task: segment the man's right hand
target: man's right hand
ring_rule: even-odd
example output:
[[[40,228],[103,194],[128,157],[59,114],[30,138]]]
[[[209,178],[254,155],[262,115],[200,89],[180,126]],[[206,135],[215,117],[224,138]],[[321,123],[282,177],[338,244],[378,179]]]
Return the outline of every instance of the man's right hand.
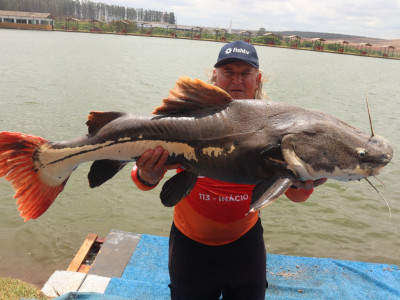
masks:
[[[162,147],[158,146],[153,151],[153,149],[145,151],[138,159],[136,162],[138,168],[139,174],[140,179],[151,185],[154,185],[158,183],[168,169],[169,170],[178,168],[182,165],[178,164],[168,165],[165,164],[167,160],[169,155],[168,151],[164,150]]]

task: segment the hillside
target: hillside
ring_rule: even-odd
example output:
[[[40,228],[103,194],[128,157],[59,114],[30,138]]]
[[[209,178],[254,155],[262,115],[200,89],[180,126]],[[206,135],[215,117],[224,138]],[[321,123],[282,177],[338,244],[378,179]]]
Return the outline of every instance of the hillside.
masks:
[[[310,38],[308,39],[315,38],[320,38],[328,40],[346,40],[360,38],[367,38],[365,37],[358,36],[332,33],[314,32],[294,31],[277,31],[272,33],[283,36],[288,36],[295,35],[299,36],[303,38]]]

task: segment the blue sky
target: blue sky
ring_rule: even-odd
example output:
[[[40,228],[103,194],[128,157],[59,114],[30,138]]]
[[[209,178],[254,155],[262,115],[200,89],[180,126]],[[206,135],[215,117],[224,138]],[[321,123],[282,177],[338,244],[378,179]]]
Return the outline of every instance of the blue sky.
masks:
[[[231,19],[233,29],[256,30],[262,27],[269,31],[282,31],[291,30],[338,33],[388,39],[400,39],[400,0],[292,0],[231,0],[227,1],[217,0],[180,1],[176,0],[105,0],[96,2],[101,2],[135,8],[150,9],[160,11],[174,12],[179,25],[190,25],[228,28]]]

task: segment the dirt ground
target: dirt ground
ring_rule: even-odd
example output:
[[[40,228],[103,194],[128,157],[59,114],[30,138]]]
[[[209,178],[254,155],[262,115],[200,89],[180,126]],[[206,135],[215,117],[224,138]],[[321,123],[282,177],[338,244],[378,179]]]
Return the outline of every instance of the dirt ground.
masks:
[[[394,52],[395,54],[399,55],[400,53],[400,39],[390,40],[383,39],[365,38],[351,38],[353,39],[349,39],[345,40],[350,43],[349,44],[348,46],[352,48],[356,48],[358,44],[363,43],[368,43],[372,45],[371,49],[379,51],[382,47],[387,46],[391,46],[395,47]],[[338,41],[339,40],[326,40],[325,42],[326,44],[330,43],[334,43]],[[391,49],[390,52],[391,54]]]

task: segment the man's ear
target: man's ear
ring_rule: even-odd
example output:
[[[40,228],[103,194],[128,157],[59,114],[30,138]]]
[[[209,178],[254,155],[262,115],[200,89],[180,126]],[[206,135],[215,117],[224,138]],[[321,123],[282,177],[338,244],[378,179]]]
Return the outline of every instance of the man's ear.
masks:
[[[262,77],[262,73],[260,70],[259,72],[256,79],[257,87],[257,89],[261,81]]]

